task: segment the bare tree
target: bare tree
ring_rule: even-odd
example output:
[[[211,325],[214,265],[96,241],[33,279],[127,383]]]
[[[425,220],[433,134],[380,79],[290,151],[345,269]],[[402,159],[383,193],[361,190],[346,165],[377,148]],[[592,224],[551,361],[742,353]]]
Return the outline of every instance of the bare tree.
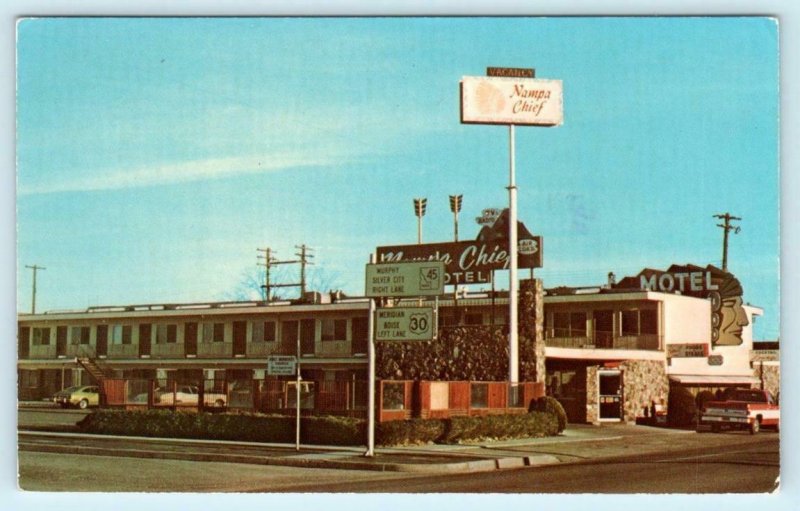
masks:
[[[265,277],[266,270],[262,265],[253,269],[246,269],[241,272],[239,281],[234,289],[224,295],[226,300],[241,301],[266,300]],[[342,286],[339,272],[330,272],[320,267],[310,266],[306,272],[306,291],[317,291],[323,293],[340,288]],[[285,265],[270,268],[270,283],[275,284],[299,283],[298,270]],[[299,294],[299,288],[277,287],[271,289],[270,301],[297,298]]]

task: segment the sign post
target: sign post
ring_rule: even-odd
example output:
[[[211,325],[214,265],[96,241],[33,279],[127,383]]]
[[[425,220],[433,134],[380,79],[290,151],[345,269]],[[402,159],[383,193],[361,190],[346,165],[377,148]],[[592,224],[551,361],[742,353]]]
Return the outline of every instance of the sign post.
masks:
[[[297,354],[296,375],[296,451],[300,451],[300,426],[301,422],[300,417],[301,407],[300,403],[301,399],[300,387],[301,381],[300,361],[301,355],[300,325],[298,323],[297,346]]]
[[[366,457],[374,457],[376,360],[375,350],[376,326],[382,336],[388,338],[379,340],[422,340],[430,338],[435,326],[433,310],[429,307],[381,309],[378,314],[374,298],[383,297],[407,297],[438,296],[444,293],[445,273],[445,263],[441,261],[427,261],[397,262],[376,264],[376,254],[371,254],[366,269],[365,294],[369,299],[368,346],[368,416]]]
[[[374,342],[375,316],[376,307],[374,298],[370,296],[369,301],[368,336],[368,424],[367,429],[368,433],[366,457],[374,457],[375,426],[375,380],[376,373],[375,368],[376,362]],[[375,263],[375,255],[371,253],[369,263],[371,265]],[[369,286],[369,280],[366,285]]]
[[[461,122],[465,124],[500,124],[509,126],[509,184],[507,188],[509,194],[509,384],[518,383],[518,286],[517,275],[518,263],[517,190],[515,180],[515,125],[556,126],[563,123],[562,84],[561,80],[546,80],[534,79],[534,69],[489,67],[487,71],[487,77],[465,76],[460,83],[461,95]]]

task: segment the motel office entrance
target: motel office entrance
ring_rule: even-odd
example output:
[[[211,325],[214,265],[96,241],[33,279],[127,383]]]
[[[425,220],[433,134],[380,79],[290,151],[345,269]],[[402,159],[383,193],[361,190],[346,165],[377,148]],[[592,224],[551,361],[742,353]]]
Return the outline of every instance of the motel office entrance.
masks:
[[[619,369],[603,368],[602,362],[594,361],[558,360],[548,359],[546,363],[546,394],[556,398],[563,406],[570,423],[584,423],[592,421],[587,416],[587,405],[598,404],[598,415],[597,419],[601,422],[618,422],[622,420],[623,408],[623,385],[622,374]],[[591,382],[587,381],[587,368],[599,365],[595,379]]]

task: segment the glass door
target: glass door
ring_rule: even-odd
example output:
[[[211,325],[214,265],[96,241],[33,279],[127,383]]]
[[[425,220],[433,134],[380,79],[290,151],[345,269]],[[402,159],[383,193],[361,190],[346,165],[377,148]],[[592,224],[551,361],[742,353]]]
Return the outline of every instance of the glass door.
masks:
[[[617,370],[613,371],[598,371],[598,383],[599,421],[620,421],[622,417],[622,383],[620,371]]]

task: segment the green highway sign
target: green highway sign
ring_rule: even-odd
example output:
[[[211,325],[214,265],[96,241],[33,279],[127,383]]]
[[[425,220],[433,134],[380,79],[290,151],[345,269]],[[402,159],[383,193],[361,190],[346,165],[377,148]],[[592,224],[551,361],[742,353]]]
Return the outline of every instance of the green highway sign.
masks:
[[[433,307],[410,307],[406,308],[394,307],[392,308],[378,308],[376,312],[375,341],[429,341],[433,339],[433,334],[436,328]]]
[[[370,297],[401,297],[436,296],[444,294],[445,264],[441,261],[415,261],[405,262],[370,264],[366,266],[366,289],[365,296]]]

